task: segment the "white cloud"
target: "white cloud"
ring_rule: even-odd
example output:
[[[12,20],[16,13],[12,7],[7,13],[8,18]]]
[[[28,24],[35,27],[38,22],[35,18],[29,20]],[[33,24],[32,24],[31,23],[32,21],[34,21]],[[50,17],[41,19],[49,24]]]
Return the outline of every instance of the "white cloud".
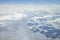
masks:
[[[10,15],[0,17],[0,20],[17,20],[26,16],[27,15],[25,15],[21,13],[22,14],[18,14]]]
[[[27,14],[24,13],[26,11],[28,12],[28,11],[34,11],[35,12],[35,11],[39,11],[39,10],[46,10],[50,12],[50,10],[48,10],[53,8],[59,8],[55,6],[55,7],[50,7],[49,6],[47,7],[47,6],[39,6],[39,5],[0,5],[0,14],[3,14],[4,16],[0,16],[0,25],[2,25],[3,28],[4,26],[7,27],[7,29],[9,29],[9,30],[14,30],[14,28],[10,25],[14,23],[10,23],[10,21],[9,22],[6,22],[2,20],[18,20],[24,17],[27,17]],[[34,35],[33,34],[29,32],[31,35],[26,34],[26,31],[27,29],[24,28],[24,27],[27,27],[24,24],[20,25],[21,26],[20,29],[18,30],[18,32],[12,33],[10,32],[11,34],[8,33],[8,32],[5,32],[5,34],[3,33],[3,34],[0,34],[2,37],[4,37],[3,39],[8,38],[8,36],[12,38],[11,40],[15,39],[15,40],[20,40],[21,39],[21,40],[25,40],[26,39],[26,40],[29,40],[29,36],[34,37],[35,34]],[[40,17],[33,17],[32,19],[36,19]],[[46,17],[50,17],[50,16],[44,16],[45,19]],[[32,29],[32,27],[29,27],[29,29]],[[6,25],[9,24],[9,26]],[[31,36],[32,34],[33,36]],[[40,38],[40,36],[38,36]],[[7,34],[5,35],[5,34]],[[5,14],[6,14],[6,15]],[[41,18],[41,17],[40,18]],[[1,22],[2,21],[2,22]],[[17,24],[18,24],[18,23]],[[39,35],[39,34],[38,34]],[[2,35],[3,35],[3,36]],[[10,36],[9,35],[10,35]],[[27,36],[28,35],[28,36]],[[31,39],[31,38],[30,38]],[[33,38],[32,38],[33,39]]]

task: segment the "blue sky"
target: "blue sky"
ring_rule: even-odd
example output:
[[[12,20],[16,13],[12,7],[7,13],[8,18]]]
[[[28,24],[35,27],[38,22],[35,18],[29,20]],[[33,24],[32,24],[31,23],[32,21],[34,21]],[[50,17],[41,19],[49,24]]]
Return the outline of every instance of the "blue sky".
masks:
[[[53,5],[51,4],[56,5],[60,5],[60,0],[0,0],[0,4],[42,4],[43,5],[48,4],[48,5],[50,4]]]

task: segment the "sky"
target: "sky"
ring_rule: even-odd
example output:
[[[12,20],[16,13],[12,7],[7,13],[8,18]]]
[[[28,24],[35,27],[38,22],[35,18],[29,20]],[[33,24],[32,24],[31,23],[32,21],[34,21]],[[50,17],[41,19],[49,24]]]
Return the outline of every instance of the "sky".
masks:
[[[60,0],[0,0],[0,4],[35,4],[46,5],[60,5]]]
[[[3,33],[0,32],[0,37],[1,39],[0,40],[5,40],[6,39],[6,40],[10,40],[9,38],[11,38],[11,40],[33,40],[34,39],[36,40],[35,38],[35,36],[38,36],[38,37],[36,37],[36,38],[39,38],[39,39],[42,38],[40,36],[38,36],[40,34],[36,35],[34,33],[31,33],[30,32],[26,34],[26,30],[29,30],[24,28],[26,25],[23,24],[23,22],[18,19],[24,18],[27,17],[27,14],[26,13],[34,11],[35,12],[35,11],[38,11],[42,9],[43,10],[47,11],[48,10],[48,12],[52,12],[49,9],[55,9],[55,8],[58,8],[59,9],[60,8],[60,0],[0,0],[0,27],[5,27],[10,30],[9,31],[13,31],[13,30],[16,30],[14,28],[15,27],[15,24],[14,24],[15,22],[14,21],[16,21],[16,23],[17,25],[20,25],[20,26],[18,26],[19,29],[17,32],[14,33],[13,32],[3,32]],[[29,36],[28,35],[30,34],[32,38],[29,38]],[[8,5],[5,5],[5,4],[8,4]],[[14,4],[17,4],[17,5],[14,5]],[[7,20],[7,21],[4,21],[4,20]],[[20,6],[19,4],[21,4]],[[26,3],[27,5],[25,5]],[[12,4],[12,5],[9,5]],[[48,5],[48,6],[45,6]],[[2,5],[2,4],[4,4]],[[22,4],[24,4],[22,5]],[[44,5],[42,6],[42,5]],[[57,5],[59,5],[57,6]],[[49,15],[48,16],[49,17]],[[3,25],[1,26],[1,25]],[[34,35],[32,36],[32,35]],[[18,21],[19,20],[19,21]],[[58,21],[58,20],[57,20]],[[20,21],[20,22],[19,21]],[[13,22],[14,22],[14,23]],[[13,25],[12,24],[13,24]],[[14,26],[13,26],[14,25]],[[20,26],[21,26],[21,27]],[[17,27],[16,27],[17,28]],[[19,27],[20,27],[20,28]],[[42,37],[43,37],[43,36]]]
[[[18,14],[19,15],[19,13],[22,13],[25,12],[27,10],[27,11],[31,11],[34,10],[34,11],[42,9],[44,10],[52,9],[53,8],[54,9],[54,8],[60,8],[60,0],[0,0],[0,17],[3,16],[5,17],[6,15],[15,15]],[[5,4],[8,4],[8,5],[5,5]],[[14,4],[17,4],[17,5],[14,5]],[[12,4],[11,6],[10,4]],[[26,3],[27,5],[25,5]],[[9,16],[10,18],[11,16]],[[2,4],[4,4],[2,5]],[[19,18],[19,16],[18,17]],[[4,15],[5,15],[5,16]],[[14,17],[15,17],[15,16]]]

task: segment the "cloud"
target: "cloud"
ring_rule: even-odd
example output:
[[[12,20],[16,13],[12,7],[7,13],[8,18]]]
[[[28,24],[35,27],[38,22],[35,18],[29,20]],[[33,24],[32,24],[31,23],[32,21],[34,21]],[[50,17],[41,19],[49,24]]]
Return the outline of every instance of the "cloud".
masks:
[[[26,16],[27,15],[20,13],[22,14],[18,14],[10,15],[0,17],[0,20],[17,20]]]
[[[38,11],[40,11],[40,10],[47,10],[49,12],[51,11],[49,9],[59,8],[58,7],[50,7],[49,6],[47,7],[45,6],[43,7],[43,6],[40,6],[38,5],[37,7],[36,5],[2,5],[0,6],[0,14],[2,14],[3,16],[0,16],[0,28],[2,24],[2,28],[6,27],[9,31],[15,31],[16,30],[16,28],[19,30],[17,32],[4,32],[0,34],[0,35],[2,35],[0,36],[1,39],[3,38],[3,40],[5,39],[7,39],[7,40],[9,39],[9,40],[11,39],[12,40],[14,39],[14,40],[34,40],[34,38],[35,38],[35,40],[39,38],[39,40],[40,40],[41,37],[40,36],[42,36],[42,35],[40,35],[40,33],[36,35],[36,34],[33,33],[30,31],[27,28],[25,24],[26,24],[26,22],[24,24],[23,21],[21,22],[20,19],[25,18],[26,17],[30,19],[28,16],[31,16],[31,15],[28,15],[30,13],[31,14],[32,13],[32,14],[35,14],[35,11],[37,13]],[[34,16],[33,18],[31,18],[31,20],[33,20],[39,18],[39,17]],[[50,17],[53,15],[49,16],[50,14],[48,16],[44,16],[45,19],[46,17]],[[35,36],[39,36],[36,39]],[[32,27],[29,27],[30,29],[32,29]],[[26,20],[26,21],[29,21],[29,20]],[[41,16],[40,18],[42,18]],[[27,31],[29,31],[28,33]],[[11,37],[10,39],[9,37]],[[31,34],[29,35],[29,34]],[[1,37],[1,36],[3,36]],[[47,21],[48,22],[48,21]],[[18,25],[18,26],[17,25]],[[39,25],[38,26],[39,26]],[[16,26],[17,26],[17,27]],[[25,28],[24,28],[25,27]],[[18,29],[19,28],[19,29]],[[40,35],[40,36],[39,35]],[[3,37],[4,37],[4,38]]]

